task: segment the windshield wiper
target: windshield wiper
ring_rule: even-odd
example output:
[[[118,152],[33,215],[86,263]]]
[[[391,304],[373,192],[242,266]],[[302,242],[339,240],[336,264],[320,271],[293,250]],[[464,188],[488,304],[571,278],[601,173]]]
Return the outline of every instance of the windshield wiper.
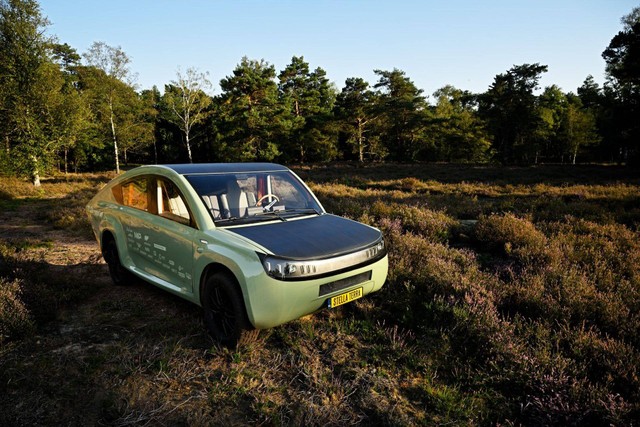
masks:
[[[306,215],[313,214],[320,215],[321,213],[317,210],[313,208],[292,208],[290,209],[267,211],[257,214],[253,217],[269,217],[274,216],[283,221],[287,221],[287,217],[288,218],[297,214],[303,215],[308,214]]]
[[[213,222],[217,225],[221,225],[242,224],[247,224],[255,222],[262,222],[268,220],[272,220],[274,216],[283,221],[287,220],[273,213],[275,212],[269,212],[267,213],[262,213],[255,215],[244,217],[235,217],[220,219]]]
[[[286,221],[286,219],[279,214],[284,213],[286,212],[284,211],[264,211],[261,213],[257,214],[252,217],[255,218],[265,218],[274,217],[274,216],[282,221]]]
[[[293,208],[289,209],[286,209],[282,212],[287,213],[293,213],[308,214],[312,214],[321,215],[321,212],[314,208]]]
[[[215,224],[240,222],[241,223],[259,222],[272,219],[274,217],[282,221],[287,221],[287,218],[296,214],[306,215],[312,214],[321,215],[321,212],[314,208],[291,208],[291,209],[268,211],[245,217],[232,217],[215,220]]]
[[[223,218],[214,220],[214,223],[217,223],[232,222],[245,219],[246,218],[234,217],[230,217],[228,218]]]

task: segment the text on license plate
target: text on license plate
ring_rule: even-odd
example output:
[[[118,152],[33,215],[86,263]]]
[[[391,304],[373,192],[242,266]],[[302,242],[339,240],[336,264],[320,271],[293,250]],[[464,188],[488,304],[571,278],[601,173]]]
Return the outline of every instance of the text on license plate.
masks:
[[[361,298],[363,295],[363,288],[361,287],[350,291],[333,297],[329,299],[329,304],[327,305],[331,308],[339,306],[355,300]]]

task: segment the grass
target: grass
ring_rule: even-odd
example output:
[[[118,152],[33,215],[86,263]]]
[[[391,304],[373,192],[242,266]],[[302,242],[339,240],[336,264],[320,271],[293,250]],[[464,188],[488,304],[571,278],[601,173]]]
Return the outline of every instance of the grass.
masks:
[[[0,203],[11,208],[4,215],[25,217],[15,225],[20,234],[0,239],[0,377],[6,396],[0,403],[0,423],[7,425],[59,424],[282,425],[636,425],[640,417],[640,172],[611,166],[509,168],[444,165],[381,165],[365,167],[342,164],[326,166],[302,166],[295,169],[315,191],[326,209],[382,228],[390,253],[390,275],[382,291],[333,311],[325,310],[263,333],[258,343],[234,352],[216,347],[203,332],[198,308],[144,284],[117,288],[110,285],[96,246],[86,246],[91,238],[81,207],[108,176],[45,181],[41,192],[3,181]],[[54,255],[63,241],[77,242],[76,255]]]

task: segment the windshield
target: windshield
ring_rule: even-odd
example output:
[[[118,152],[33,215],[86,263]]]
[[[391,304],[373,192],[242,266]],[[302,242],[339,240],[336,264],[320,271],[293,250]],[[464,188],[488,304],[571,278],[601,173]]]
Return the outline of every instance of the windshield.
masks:
[[[260,172],[188,175],[186,177],[206,205],[216,225],[220,226],[242,224],[275,219],[286,220],[296,216],[320,214],[321,209],[314,197],[292,172],[284,171],[277,172]]]

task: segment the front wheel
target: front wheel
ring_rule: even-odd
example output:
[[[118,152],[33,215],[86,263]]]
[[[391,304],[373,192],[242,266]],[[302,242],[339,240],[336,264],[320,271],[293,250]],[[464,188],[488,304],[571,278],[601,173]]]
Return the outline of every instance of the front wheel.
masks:
[[[203,292],[202,304],[204,312],[204,323],[211,336],[222,345],[234,349],[239,345],[251,343],[257,338],[259,331],[253,328],[247,317],[242,296],[234,280],[225,273],[216,273],[207,278]]]

